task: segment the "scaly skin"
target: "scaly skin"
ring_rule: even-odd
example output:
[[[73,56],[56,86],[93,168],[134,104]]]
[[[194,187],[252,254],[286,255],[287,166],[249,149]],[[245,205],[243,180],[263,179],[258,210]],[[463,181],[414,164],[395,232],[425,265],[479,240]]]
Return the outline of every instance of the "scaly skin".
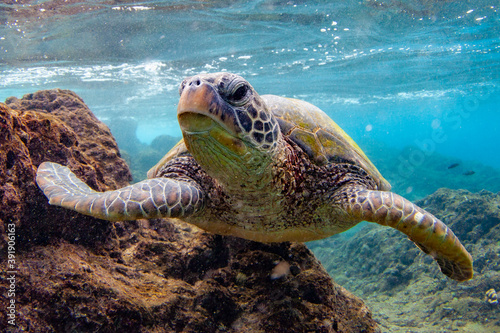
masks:
[[[458,281],[465,281],[473,278],[472,258],[451,230],[444,223],[428,212],[395,193],[352,188],[343,193],[350,193],[343,200],[343,208],[355,218],[394,228],[404,233],[424,252],[432,256],[438,263],[442,272],[449,277]]]
[[[38,168],[36,179],[37,183],[49,200],[49,204],[59,206],[98,218],[112,221],[123,220],[130,220],[142,218],[181,217],[196,213],[204,207],[204,196],[199,186],[193,182],[164,178],[149,179],[114,191],[100,192],[95,191],[79,179],[66,167],[56,163],[44,162]]]

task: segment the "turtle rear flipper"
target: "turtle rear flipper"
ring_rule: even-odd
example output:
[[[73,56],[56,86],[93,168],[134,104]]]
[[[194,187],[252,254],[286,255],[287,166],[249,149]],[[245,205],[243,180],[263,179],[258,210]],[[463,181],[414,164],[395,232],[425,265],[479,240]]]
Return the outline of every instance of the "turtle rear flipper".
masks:
[[[38,168],[36,179],[37,183],[49,200],[49,204],[59,206],[98,218],[112,221],[123,220],[132,220],[142,218],[179,217],[190,215],[202,209],[204,198],[201,188],[193,181],[179,180],[168,178],[152,178],[114,191],[98,192],[93,190],[66,167],[56,163],[44,162]]]
[[[457,281],[466,281],[473,277],[472,257],[451,230],[441,221],[433,215],[404,198],[392,192],[368,190],[358,190],[354,189],[347,202],[346,211],[355,218],[392,227],[404,233],[424,252],[430,255],[436,260],[444,274]]]

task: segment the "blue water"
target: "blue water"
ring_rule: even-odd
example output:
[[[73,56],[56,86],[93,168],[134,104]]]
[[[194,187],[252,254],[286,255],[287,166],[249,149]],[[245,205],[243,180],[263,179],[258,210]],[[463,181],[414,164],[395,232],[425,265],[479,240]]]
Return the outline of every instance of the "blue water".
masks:
[[[460,161],[472,161],[500,169],[500,18],[498,1],[441,2],[423,1],[256,1],[150,1],[110,4],[106,1],[25,1],[21,4],[0,5],[0,100],[44,89],[61,88],[75,90],[100,119],[111,125],[120,119],[135,121],[137,125],[136,135],[142,142],[149,143],[160,134],[181,135],[176,119],[177,87],[182,78],[201,72],[232,71],[246,77],[260,93],[270,93],[304,99],[322,108],[364,148],[373,152],[373,159],[384,160],[386,148],[403,151],[393,162],[406,170],[438,154]],[[417,155],[404,155],[403,148],[415,145],[419,150]]]
[[[262,94],[275,94],[304,99],[322,108],[365,150],[397,192],[412,200],[428,195],[440,187],[463,188],[476,192],[484,188],[496,192],[500,191],[500,6],[499,0],[473,1],[406,0],[290,1],[238,0],[152,1],[13,0],[0,3],[0,101],[44,89],[60,88],[73,90],[84,100],[97,117],[109,125],[122,148],[126,148],[134,136],[147,145],[160,135],[181,136],[176,116],[179,83],[186,77],[202,72],[229,71],[242,75]],[[461,300],[474,312],[486,289],[499,286],[488,280],[497,273],[492,270],[484,273],[486,283]],[[454,302],[443,303],[442,309],[424,307],[418,311],[430,316],[436,311],[452,310]],[[479,314],[477,322],[498,322],[492,311]],[[436,299],[445,300],[442,283],[429,285],[429,290],[436,291]],[[409,311],[402,310],[392,320],[403,325]],[[486,263],[497,254],[489,250],[481,258]],[[361,224],[340,237],[348,237],[359,230]],[[485,239],[479,245],[496,244],[498,240]],[[381,316],[375,312],[376,319],[385,318],[385,304]],[[397,301],[397,308],[406,306],[403,299]],[[451,289],[462,295],[468,289]],[[439,321],[446,325],[449,319],[444,316]],[[463,175],[468,170],[476,171],[474,175]],[[418,291],[409,290],[405,295],[412,295]],[[459,167],[447,169],[457,162]]]

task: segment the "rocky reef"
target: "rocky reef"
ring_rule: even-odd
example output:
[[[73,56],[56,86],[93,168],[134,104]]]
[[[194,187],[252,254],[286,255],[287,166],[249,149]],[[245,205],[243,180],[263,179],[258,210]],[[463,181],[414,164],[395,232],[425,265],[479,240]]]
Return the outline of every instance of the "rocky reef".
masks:
[[[384,332],[500,332],[500,309],[490,294],[486,295],[490,289],[500,290],[500,195],[486,191],[474,193],[464,190],[440,189],[416,203],[435,215],[452,228],[474,258],[474,279],[459,284],[441,274],[438,267],[429,256],[423,254],[415,245],[396,230],[367,223],[353,238],[340,235],[308,244],[337,283],[352,291],[366,301]]]
[[[49,205],[34,181],[37,166],[44,161],[52,161],[67,165],[96,191],[121,187],[130,181],[131,175],[108,128],[96,118],[76,94],[63,90],[50,90],[28,95],[21,99],[11,98],[0,106],[0,213],[1,243],[0,270],[3,277],[0,281],[1,304],[14,304],[14,311],[0,310],[0,328],[12,332],[30,331],[43,332],[324,332],[379,332],[378,326],[362,301],[334,282],[304,244],[295,243],[264,244],[209,234],[178,220],[168,219],[129,221],[110,223]]]
[[[0,220],[1,236],[4,241],[6,236],[4,223],[14,223],[21,232],[17,234],[19,243],[25,245],[46,243],[52,237],[85,243],[93,243],[104,240],[111,230],[109,224],[89,218],[81,218],[76,214],[54,207],[48,206],[46,200],[42,197],[34,181],[37,166],[42,162],[47,160],[67,165],[96,190],[103,190],[124,186],[132,178],[125,161],[120,157],[118,148],[108,128],[96,118],[79,97],[70,91],[60,90],[52,90],[26,95],[23,99],[9,98],[5,104],[0,104]],[[66,223],[54,223],[55,217]]]

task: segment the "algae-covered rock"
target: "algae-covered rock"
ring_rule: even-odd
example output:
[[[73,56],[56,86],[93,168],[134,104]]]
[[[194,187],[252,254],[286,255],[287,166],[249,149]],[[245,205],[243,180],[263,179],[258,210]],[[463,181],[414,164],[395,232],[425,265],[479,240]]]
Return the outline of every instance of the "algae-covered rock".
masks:
[[[2,252],[6,246],[5,230],[15,225],[14,266],[8,267],[5,256],[0,256],[0,272],[1,276],[15,275],[14,296],[2,296],[8,302],[15,300],[15,326],[11,325],[6,311],[0,311],[0,327],[13,332],[29,331],[44,332],[379,332],[377,325],[361,300],[335,284],[305,245],[296,243],[265,244],[209,234],[178,220],[173,219],[126,221],[111,223],[50,206],[34,181],[36,167],[43,161],[48,160],[67,165],[92,187],[102,190],[124,186],[130,179],[130,174],[107,127],[96,119],[77,95],[69,91],[53,90],[27,95],[22,100],[8,99],[10,107],[0,103],[0,183],[1,189],[0,224],[2,228]],[[9,290],[11,282],[1,279],[0,289]],[[278,265],[289,268],[278,275],[272,275]]]
[[[377,332],[376,325],[362,301],[334,283],[304,245],[287,243],[266,245],[229,237],[216,236],[195,230],[180,222],[162,220],[147,224],[119,238],[119,246],[108,252],[97,254],[89,247],[64,243],[36,248],[20,255],[17,285],[20,290],[17,297],[19,313],[17,324],[19,328],[37,327],[39,332],[100,332],[126,331],[131,332],[340,332]],[[298,268],[297,272],[276,280],[270,278],[271,269],[283,259]],[[244,283],[236,280],[239,275],[245,275]],[[166,238],[154,230],[167,231]]]
[[[80,97],[71,91],[58,89],[41,91],[26,95],[21,99],[11,97],[6,100],[6,104],[12,109],[18,110],[25,114],[33,114],[39,117],[43,114],[52,115],[71,129],[73,133],[68,134],[62,133],[57,144],[62,144],[72,151],[77,150],[83,153],[95,163],[102,176],[102,180],[106,187],[118,188],[131,180],[131,175],[125,162],[120,156],[118,147],[108,127],[96,118]],[[48,160],[60,163],[52,155],[45,156],[46,152],[45,147],[33,146],[30,150],[32,154],[38,154],[44,156]],[[59,135],[57,129],[53,130],[48,127],[45,134]],[[50,140],[40,137],[42,144],[47,140],[47,146],[51,144]],[[36,136],[40,127],[32,130],[31,135]],[[58,149],[51,149],[49,153],[58,154]]]
[[[117,145],[106,126],[95,117],[76,94],[65,90],[50,90],[27,95],[23,99],[9,98],[6,103],[19,109],[14,109],[0,102],[0,217],[2,232],[7,222],[16,225],[19,246],[27,246],[47,242],[52,237],[61,238],[82,243],[93,243],[103,241],[112,230],[109,224],[82,217],[76,214],[48,205],[33,181],[38,165],[44,161],[53,161],[67,165],[96,190],[104,190],[124,186],[131,177],[124,160],[120,158]],[[1,232],[4,241],[7,233]]]

